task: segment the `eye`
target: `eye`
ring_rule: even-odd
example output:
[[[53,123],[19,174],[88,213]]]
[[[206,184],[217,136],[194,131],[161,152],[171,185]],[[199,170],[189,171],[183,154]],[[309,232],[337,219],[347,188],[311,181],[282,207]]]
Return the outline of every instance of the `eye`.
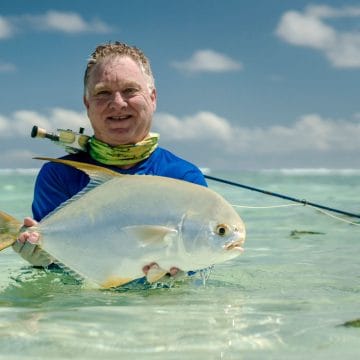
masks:
[[[138,89],[134,87],[128,87],[130,88],[126,88],[123,92],[125,96],[131,96],[137,93],[138,91]]]
[[[217,225],[216,229],[216,233],[221,236],[223,236],[227,235],[229,231],[229,227],[225,224],[221,224]]]
[[[103,89],[105,90],[100,90],[95,93],[94,96],[98,98],[102,98],[110,96],[110,94],[111,94],[109,90],[107,90]]]

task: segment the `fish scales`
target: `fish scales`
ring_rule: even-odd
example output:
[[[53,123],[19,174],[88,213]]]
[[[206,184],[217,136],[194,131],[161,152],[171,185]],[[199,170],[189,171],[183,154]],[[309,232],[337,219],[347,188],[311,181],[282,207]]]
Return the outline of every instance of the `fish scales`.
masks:
[[[183,271],[198,270],[240,255],[245,237],[245,227],[240,217],[228,202],[218,194],[207,188],[179,180],[154,176],[139,175],[125,176],[116,175],[109,180],[109,177],[103,179],[103,183],[95,187],[91,185],[80,196],[76,196],[42,220],[33,230],[40,233],[40,246],[55,259],[88,280],[102,287],[109,287],[125,283],[144,276],[142,269],[145,265],[155,262],[162,269],[169,271],[171,267],[177,267]],[[87,164],[85,170],[79,165],[74,165],[85,172],[90,167],[92,172],[101,177],[101,168]],[[223,226],[227,233],[217,234],[219,226]]]

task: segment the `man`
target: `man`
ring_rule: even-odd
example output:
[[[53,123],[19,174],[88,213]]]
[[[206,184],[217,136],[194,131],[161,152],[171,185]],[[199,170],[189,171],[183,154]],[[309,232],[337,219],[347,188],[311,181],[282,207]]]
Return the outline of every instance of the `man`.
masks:
[[[88,62],[84,78],[84,94],[83,99],[91,125],[94,131],[94,136],[89,140],[88,152],[68,155],[64,159],[90,163],[107,167],[124,174],[142,174],[163,176],[180,179],[206,186],[205,178],[197,167],[164,149],[157,146],[158,135],[150,132],[153,115],[156,109],[156,89],[149,61],[140,49],[116,41],[115,43],[98,46]],[[88,176],[82,172],[66,165],[49,162],[42,167],[36,181],[32,207],[34,219],[26,218],[24,222],[24,227],[32,226],[64,202],[84,188],[89,182]],[[54,260],[47,257],[36,245],[38,238],[37,234],[24,231],[12,248],[32,264],[38,266],[48,266]],[[149,264],[142,269],[146,272],[157,264]],[[174,268],[170,273],[175,274],[178,270]]]

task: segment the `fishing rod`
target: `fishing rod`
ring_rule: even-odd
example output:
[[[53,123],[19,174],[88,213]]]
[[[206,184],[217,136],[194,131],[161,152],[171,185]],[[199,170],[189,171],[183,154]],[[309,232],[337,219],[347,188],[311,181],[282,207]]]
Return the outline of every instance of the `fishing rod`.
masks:
[[[242,188],[272,196],[280,198],[305,205],[309,205],[313,207],[321,209],[340,214],[356,218],[360,218],[360,214],[351,213],[346,211],[341,210],[310,202],[304,199],[299,199],[278,193],[273,192],[253,187],[224,179],[208,175],[204,175],[205,178],[211,180],[237,187]]]
[[[84,134],[84,128],[80,128],[79,133],[68,129],[58,129],[56,133],[48,133],[47,130],[34,126],[31,133],[31,138],[46,138],[51,140],[59,145],[63,146],[68,153],[75,153],[81,151],[87,151],[87,143],[90,137]],[[309,205],[314,207],[352,217],[360,218],[360,214],[356,214],[341,210],[332,208],[318,204],[313,203],[303,199],[301,200],[285,195],[260,189],[246,185],[208,175],[203,175],[208,179],[215,181],[261,193],[272,196],[303,204],[304,205]]]

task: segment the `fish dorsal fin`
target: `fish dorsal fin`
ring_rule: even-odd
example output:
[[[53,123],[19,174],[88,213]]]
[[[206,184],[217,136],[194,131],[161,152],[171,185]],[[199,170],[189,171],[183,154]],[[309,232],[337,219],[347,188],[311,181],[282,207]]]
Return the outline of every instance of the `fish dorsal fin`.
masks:
[[[107,168],[87,163],[69,160],[60,159],[45,157],[36,157],[33,159],[49,161],[62,164],[70,166],[75,168],[86,173],[90,177],[90,181],[86,187],[72,197],[61,204],[42,219],[42,222],[69,204],[82,197],[86,193],[98,186],[116,177],[123,177],[125,176]]]
[[[175,228],[165,227],[167,226],[153,225],[134,225],[132,226],[128,226],[121,229],[130,237],[136,239],[139,243],[141,247],[145,247],[151,245],[170,245],[174,236],[177,236],[178,232]]]
[[[51,158],[45,157],[36,157],[33,159],[44,160],[59,163],[70,166],[82,171],[87,174],[90,178],[92,184],[98,185],[114,178],[115,177],[121,177],[125,175],[123,175],[104,167],[77,161],[68,160]]]

